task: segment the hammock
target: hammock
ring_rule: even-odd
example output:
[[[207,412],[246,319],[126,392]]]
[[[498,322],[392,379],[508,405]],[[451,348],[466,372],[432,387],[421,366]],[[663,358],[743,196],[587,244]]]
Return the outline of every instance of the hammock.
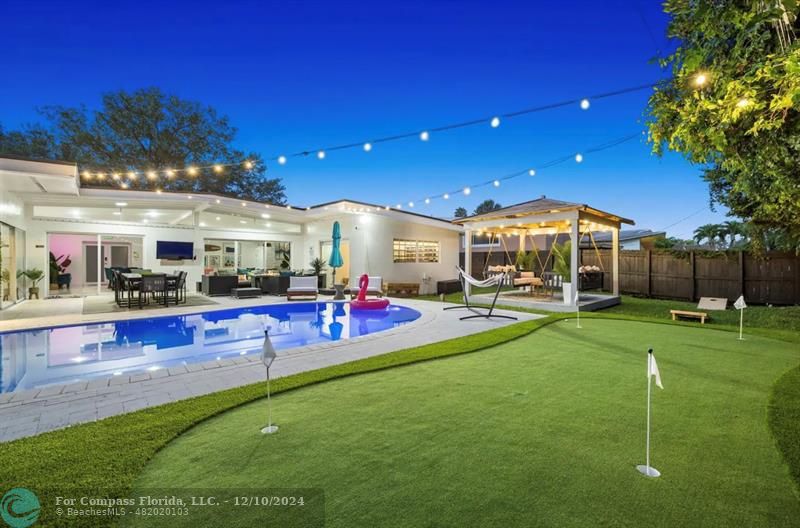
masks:
[[[471,315],[461,317],[460,320],[464,320],[478,318],[499,318],[517,320],[515,317],[505,315],[493,314],[498,296],[502,287],[505,282],[507,273],[504,272],[498,275],[492,276],[484,280],[478,280],[468,274],[458,266],[455,266],[459,273],[459,279],[462,284],[462,288],[464,304],[445,308],[444,310],[458,309],[465,308],[474,313]],[[483,313],[479,311],[474,307],[470,305],[466,287],[467,283],[476,287],[486,287],[498,285],[491,305],[487,313]]]

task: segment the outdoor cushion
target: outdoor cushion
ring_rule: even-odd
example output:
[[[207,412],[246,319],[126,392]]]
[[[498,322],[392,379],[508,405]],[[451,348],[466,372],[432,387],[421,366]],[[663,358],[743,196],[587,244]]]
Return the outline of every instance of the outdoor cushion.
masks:
[[[317,292],[317,276],[292,276],[290,278],[289,289],[286,291],[310,291]]]

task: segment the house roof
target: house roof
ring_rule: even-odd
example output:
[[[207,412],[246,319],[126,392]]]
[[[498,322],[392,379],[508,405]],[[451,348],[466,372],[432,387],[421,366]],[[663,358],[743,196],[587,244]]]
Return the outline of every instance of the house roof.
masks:
[[[487,213],[465,217],[454,220],[454,223],[460,224],[495,219],[510,218],[576,210],[591,213],[595,215],[605,217],[623,223],[634,225],[632,220],[609,213],[591,207],[586,204],[574,203],[548,198],[544,195],[537,199],[524,202],[495,210]]]
[[[620,242],[635,240],[645,238],[663,236],[667,233],[663,231],[654,231],[647,229],[634,229],[632,230],[621,230],[619,233],[619,238]],[[599,232],[593,235],[596,242],[611,242],[612,237],[610,232]]]

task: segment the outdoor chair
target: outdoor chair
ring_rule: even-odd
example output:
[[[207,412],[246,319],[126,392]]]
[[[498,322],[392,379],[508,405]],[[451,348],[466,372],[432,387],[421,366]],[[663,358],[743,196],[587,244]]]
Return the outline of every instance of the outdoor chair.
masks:
[[[170,301],[174,301],[176,305],[180,303],[186,303],[186,281],[187,271],[180,271],[175,274],[178,278],[167,281],[166,298],[165,304],[169,304]]]
[[[162,301],[166,304],[167,295],[166,297],[167,280],[165,275],[143,275],[139,284],[139,290],[138,303],[140,310],[143,306],[142,301],[144,296],[146,304],[150,304],[147,300],[148,294],[156,302]]]
[[[316,301],[319,291],[317,286],[318,284],[318,280],[317,276],[291,276],[290,278],[289,287],[286,292],[287,300],[291,300],[295,297],[313,297]]]
[[[368,283],[366,295],[369,296],[371,295],[379,297],[383,297],[383,288],[382,277],[378,276],[368,276]],[[358,295],[360,288],[356,287],[348,288],[352,300]]]
[[[492,276],[482,281],[480,281],[469,275],[462,269],[456,265],[459,275],[459,279],[462,283],[462,287],[464,304],[450,307],[445,307],[444,310],[448,310],[465,308],[474,314],[462,317],[459,320],[465,320],[479,318],[489,319],[494,318],[500,318],[513,320],[517,320],[516,317],[498,314],[494,314],[494,311],[498,296],[506,280],[506,273]],[[470,305],[466,285],[467,283],[476,287],[482,287],[497,286],[492,303],[487,312],[481,312],[477,308]]]
[[[561,275],[553,272],[546,272],[542,273],[543,289],[546,295],[550,297],[554,295],[556,291],[562,291],[563,279]]]

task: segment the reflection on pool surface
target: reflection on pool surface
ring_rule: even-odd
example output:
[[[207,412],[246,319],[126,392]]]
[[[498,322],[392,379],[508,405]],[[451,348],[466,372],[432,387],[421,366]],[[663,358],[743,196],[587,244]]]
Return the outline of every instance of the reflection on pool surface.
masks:
[[[420,316],[419,312],[406,307],[392,305],[384,310],[351,311],[347,303],[295,303],[220,310],[181,316],[163,316],[144,319],[49,328],[0,334],[0,393],[34,388],[50,384],[62,384],[102,377],[158,370],[173,366],[260,353],[265,325],[270,328],[272,343],[278,350],[333,341],[382,331],[413,321]]]

